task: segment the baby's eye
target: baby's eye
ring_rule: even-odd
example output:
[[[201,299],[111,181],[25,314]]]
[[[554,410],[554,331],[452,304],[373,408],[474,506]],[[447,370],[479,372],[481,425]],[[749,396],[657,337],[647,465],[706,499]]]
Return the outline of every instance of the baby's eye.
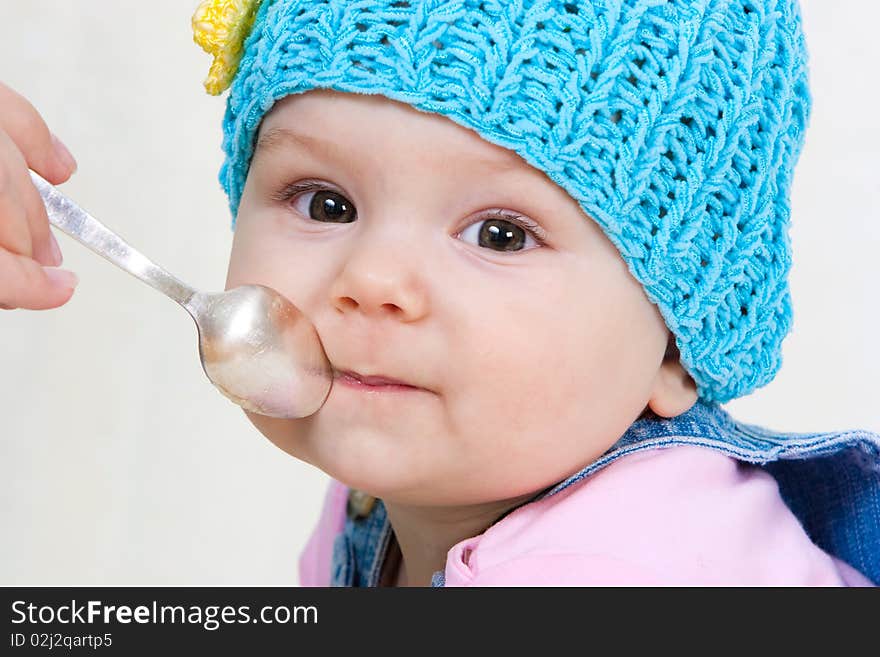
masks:
[[[474,238],[477,246],[503,252],[527,250],[541,245],[535,235],[541,229],[525,218],[517,215],[494,214],[479,221],[475,222],[459,233],[459,237],[467,237]]]
[[[282,200],[293,199],[294,209],[302,215],[316,221],[336,223],[351,223],[357,218],[357,212],[352,202],[343,195],[333,190],[308,184],[293,185],[283,192]]]
[[[473,223],[459,233],[457,237],[473,237],[477,246],[503,252],[524,250],[539,246],[542,241],[543,231],[537,224],[522,216],[495,211],[483,219]],[[321,223],[351,223],[357,219],[357,212],[354,204],[341,193],[313,182],[302,182],[287,186],[275,196],[276,200],[286,203],[291,201],[294,208],[300,215]]]

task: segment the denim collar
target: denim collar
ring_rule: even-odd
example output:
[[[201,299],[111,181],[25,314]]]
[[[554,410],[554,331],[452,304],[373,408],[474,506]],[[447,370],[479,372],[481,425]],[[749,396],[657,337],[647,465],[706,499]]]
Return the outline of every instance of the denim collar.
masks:
[[[716,404],[698,401],[689,411],[676,417],[667,419],[651,414],[636,421],[614,445],[595,461],[566,479],[539,492],[523,504],[549,497],[586,478],[619,458],[637,451],[681,445],[701,446],[764,468],[777,479],[782,497],[801,522],[811,539],[826,551],[846,561],[876,582],[880,580],[880,436],[864,431],[848,431],[825,433],[783,433],[736,421]],[[383,503],[378,498],[367,517],[347,519],[334,544],[331,586],[370,587],[377,586],[393,533]],[[437,587],[445,585],[443,570],[433,574],[431,585]],[[509,509],[497,522],[516,509]]]

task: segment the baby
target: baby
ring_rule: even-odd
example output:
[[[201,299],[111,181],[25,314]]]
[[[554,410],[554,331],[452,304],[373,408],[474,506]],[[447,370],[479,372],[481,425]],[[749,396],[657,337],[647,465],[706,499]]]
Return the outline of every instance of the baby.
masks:
[[[866,432],[784,435],[736,422],[718,406],[770,382],[780,366],[780,344],[790,328],[789,191],[809,112],[805,47],[797,4],[791,0],[607,0],[502,2],[487,0],[210,0],[193,16],[197,42],[216,55],[206,87],[215,94],[231,85],[224,124],[226,160],[219,178],[229,197],[235,231],[226,287],[259,282],[281,291],[314,322],[337,378],[323,407],[307,419],[281,420],[249,413],[250,421],[274,444],[332,477],[321,519],[299,563],[303,585],[867,585],[880,580],[880,437]],[[69,299],[72,282],[52,266],[60,262],[23,161],[55,183],[67,179],[72,165],[27,103],[4,88],[0,100],[27,120],[0,122],[0,143],[17,147],[0,172],[15,184],[0,211],[0,272],[20,272],[0,289],[6,307],[53,307]]]

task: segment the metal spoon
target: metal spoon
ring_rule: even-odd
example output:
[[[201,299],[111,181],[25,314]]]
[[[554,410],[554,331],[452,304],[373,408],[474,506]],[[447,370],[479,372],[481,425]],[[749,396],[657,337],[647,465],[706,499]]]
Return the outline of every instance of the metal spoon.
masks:
[[[43,199],[50,222],[104,258],[168,296],[186,309],[198,328],[200,359],[207,377],[224,395],[243,408],[259,414],[281,418],[300,418],[313,414],[322,406],[331,388],[333,372],[314,326],[289,300],[270,288],[260,285],[247,285],[216,294],[197,292],[148,259],[37,174],[31,171],[32,179]]]

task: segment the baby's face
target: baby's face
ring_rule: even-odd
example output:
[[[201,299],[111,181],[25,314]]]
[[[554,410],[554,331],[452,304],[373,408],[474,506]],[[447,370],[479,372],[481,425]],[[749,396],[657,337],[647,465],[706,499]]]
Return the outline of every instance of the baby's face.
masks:
[[[334,368],[396,379],[420,388],[401,392],[373,392],[335,383],[323,408],[305,419],[280,420],[249,414],[251,420],[275,445],[351,486],[408,505],[472,504],[521,497],[565,478],[602,454],[642,412],[652,394],[669,332],[613,245],[565,192],[510,151],[491,144],[444,117],[423,113],[389,99],[321,91],[285,98],[265,118],[241,202],[226,286],[260,282],[281,291],[313,321]]]

